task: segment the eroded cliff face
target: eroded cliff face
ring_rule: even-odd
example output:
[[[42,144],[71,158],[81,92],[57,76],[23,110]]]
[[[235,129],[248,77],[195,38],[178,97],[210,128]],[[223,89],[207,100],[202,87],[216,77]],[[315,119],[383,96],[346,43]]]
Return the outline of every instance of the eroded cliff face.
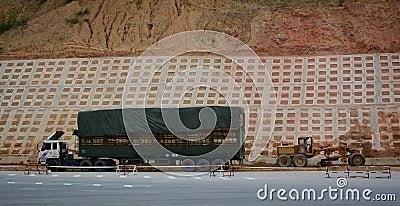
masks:
[[[400,50],[400,41],[398,37],[400,30],[400,4],[395,0],[383,0],[345,1],[343,8],[338,6],[338,1],[333,0],[318,4],[313,1],[304,2],[299,0],[288,3],[284,1],[265,1],[253,0],[241,1],[225,0],[221,1],[209,0],[202,1],[188,0],[102,0],[60,1],[55,0],[39,1],[28,1],[20,0],[19,3],[3,2],[1,11],[6,18],[10,11],[18,10],[20,16],[26,16],[31,19],[26,25],[3,32],[0,36],[1,59],[81,57],[100,56],[125,56],[138,55],[150,45],[165,37],[181,32],[192,30],[211,30],[223,32],[238,38],[247,44],[260,54],[265,56],[302,55],[316,55],[387,52],[396,52]]]

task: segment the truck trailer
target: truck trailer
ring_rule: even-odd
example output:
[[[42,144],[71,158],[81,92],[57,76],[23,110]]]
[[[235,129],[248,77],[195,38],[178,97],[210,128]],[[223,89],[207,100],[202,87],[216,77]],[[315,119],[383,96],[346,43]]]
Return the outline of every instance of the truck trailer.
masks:
[[[82,166],[82,171],[92,171],[94,166],[96,171],[104,171],[108,168],[112,168],[117,164],[140,164],[163,165],[181,165],[185,171],[209,171],[210,165],[220,165],[225,164],[227,160],[242,162],[245,154],[244,144],[245,132],[245,114],[243,109],[239,107],[232,107],[212,106],[207,108],[213,110],[216,118],[212,128],[195,129],[200,127],[202,123],[199,119],[200,112],[206,107],[174,108],[136,108],[84,111],[79,112],[77,122],[79,128],[72,133],[77,136],[77,157],[68,151],[68,142],[60,139],[64,132],[56,131],[45,140],[39,152],[39,164],[45,164],[56,170],[69,167],[53,167],[57,166]],[[178,110],[179,117],[182,122],[189,130],[182,130],[178,127],[171,131],[168,126],[176,124],[163,117],[165,112]],[[132,144],[149,146],[160,145],[168,151],[156,151],[154,155],[143,157]],[[211,153],[220,146],[224,146],[222,152]],[[129,126],[126,129],[126,121]],[[189,138],[181,138],[183,136]]]

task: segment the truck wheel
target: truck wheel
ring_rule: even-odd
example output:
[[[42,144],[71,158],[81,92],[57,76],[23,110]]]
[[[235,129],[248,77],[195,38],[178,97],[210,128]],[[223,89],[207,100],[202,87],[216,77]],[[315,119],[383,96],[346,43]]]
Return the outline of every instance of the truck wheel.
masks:
[[[94,164],[95,167],[101,167],[106,166],[106,162],[102,160],[97,160]],[[106,168],[96,168],[95,171],[98,172],[105,172],[106,170]]]
[[[116,166],[116,162],[115,161],[110,159],[106,159],[106,165],[109,166],[115,167]],[[105,170],[108,172],[113,172],[115,168],[109,168]]]
[[[83,160],[80,164],[80,166],[85,167],[89,167],[93,166],[92,162],[89,160]],[[86,168],[82,168],[81,171],[85,172],[89,172],[93,170],[92,169]]]
[[[196,168],[193,166],[195,166],[195,162],[191,159],[184,159],[182,162],[183,170],[187,172],[194,172]]]
[[[279,155],[277,161],[278,166],[283,167],[289,167],[291,163],[291,159],[289,155]]]
[[[297,167],[305,167],[307,164],[307,157],[303,154],[298,154],[294,156],[293,160],[293,164]]]
[[[196,169],[200,172],[209,172],[210,168],[210,164],[208,160],[204,159],[201,159],[197,161],[197,166],[200,166]]]
[[[365,156],[360,153],[353,153],[350,157],[348,162],[349,162],[350,167],[351,166],[364,166],[365,164],[365,160],[366,162]]]
[[[59,166],[59,164],[57,160],[51,159],[52,160],[48,160],[47,163],[48,166]],[[57,168],[53,167],[50,167],[50,169],[53,173],[54,172],[58,171]]]
[[[221,159],[216,159],[212,161],[212,166],[211,166],[212,168],[210,169],[214,171],[220,169],[224,169],[225,163],[225,161]]]

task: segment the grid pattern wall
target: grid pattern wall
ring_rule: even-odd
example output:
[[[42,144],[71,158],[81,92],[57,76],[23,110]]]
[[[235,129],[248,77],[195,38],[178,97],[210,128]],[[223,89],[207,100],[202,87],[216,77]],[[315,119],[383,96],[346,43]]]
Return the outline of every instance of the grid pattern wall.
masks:
[[[57,129],[66,131],[65,139],[70,141],[71,149],[75,149],[75,139],[72,135],[72,131],[77,128],[76,121],[78,111],[88,110],[118,108],[122,106],[125,83],[130,84],[126,104],[137,107],[181,104],[186,106],[227,105],[227,98],[232,105],[248,104],[250,108],[249,130],[246,142],[247,148],[252,148],[257,130],[265,131],[269,129],[268,113],[260,120],[259,106],[263,97],[270,96],[271,87],[276,93],[275,127],[269,145],[262,154],[273,157],[277,145],[284,141],[292,143],[300,136],[314,136],[319,144],[336,141],[357,125],[365,126],[370,134],[365,136],[363,140],[371,142],[374,147],[387,149],[400,146],[400,64],[399,53],[388,54],[311,57],[268,57],[261,60],[271,69],[267,70],[256,60],[246,58],[238,59],[236,63],[229,59],[219,57],[207,56],[200,57],[184,56],[168,60],[164,57],[146,59],[133,65],[135,59],[130,57],[29,60],[9,61],[0,61],[0,151],[2,162],[10,161],[7,157],[17,157],[25,161],[36,157],[36,146],[48,135]],[[345,140],[356,144],[359,140]],[[187,87],[194,84],[198,87]],[[269,76],[273,84],[269,84]]]

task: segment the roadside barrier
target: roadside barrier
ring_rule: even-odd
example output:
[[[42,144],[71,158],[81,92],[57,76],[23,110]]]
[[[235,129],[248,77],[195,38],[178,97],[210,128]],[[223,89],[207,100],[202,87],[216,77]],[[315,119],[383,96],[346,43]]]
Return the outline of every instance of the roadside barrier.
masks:
[[[138,171],[137,170],[136,165],[117,165],[116,170],[116,174],[119,175],[125,175],[123,176],[130,175],[137,175]]]
[[[116,167],[114,166],[46,166],[49,168],[53,168],[70,169],[112,169]]]
[[[217,176],[216,173],[223,177],[227,176],[232,177],[234,177],[234,173],[233,166],[229,164],[230,165],[210,165],[210,177],[215,177]]]
[[[329,167],[327,166],[325,171],[326,175],[325,178],[365,178],[369,179],[374,178],[381,178],[390,179],[391,177],[391,172],[390,167],[386,166],[377,166],[355,167],[350,167],[352,168],[347,167],[343,172],[342,167],[338,166],[333,166]]]
[[[378,167],[376,166],[367,166],[366,169],[368,172],[368,178],[380,178],[391,179],[391,170],[389,166]]]
[[[31,164],[26,164],[25,166],[25,170],[24,174],[29,175],[32,173],[35,174],[47,174],[45,175],[49,174],[49,170],[47,165]]]

